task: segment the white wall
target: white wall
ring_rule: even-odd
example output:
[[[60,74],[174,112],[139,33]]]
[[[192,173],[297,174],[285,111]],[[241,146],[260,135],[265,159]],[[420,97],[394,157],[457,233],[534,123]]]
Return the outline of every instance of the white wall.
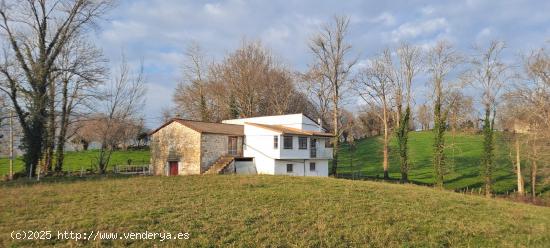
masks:
[[[244,125],[245,142],[245,146],[243,146],[243,156],[248,157],[264,156],[266,157],[275,159],[280,157],[281,138],[279,133],[274,131],[269,130],[250,125]],[[277,149],[274,148],[274,136],[279,137],[279,145]]]
[[[308,142],[307,149],[299,149],[299,135],[293,135],[293,149],[284,149],[284,140],[282,135],[278,132],[256,126],[243,124],[247,122],[272,125],[283,125],[304,130],[319,131],[319,126],[313,121],[301,114],[293,114],[295,115],[272,116],[227,120],[222,123],[244,125],[245,143],[243,151],[243,156],[254,158],[254,164],[258,174],[306,176],[328,176],[328,162],[327,158],[332,158],[332,148],[325,148],[325,143],[329,139],[317,137],[317,159],[310,160],[310,155],[311,137],[306,135]],[[286,163],[294,163],[294,170],[291,174],[286,172]],[[309,171],[309,162],[316,162],[316,171]],[[274,136],[278,136],[278,148],[274,149]],[[239,170],[239,165],[236,169]],[[243,171],[245,170],[243,164]]]
[[[227,120],[222,121],[222,123],[231,124],[237,124],[242,125],[246,122],[253,123],[273,125],[281,125],[289,127],[303,130],[314,131],[321,131],[318,124],[302,114],[292,114],[290,115],[267,116],[248,118],[237,119]]]
[[[324,159],[319,159],[315,160],[276,160],[275,165],[275,175],[303,176],[321,176],[325,177],[328,176],[328,160]],[[315,171],[310,171],[310,162],[315,162],[316,166]],[[287,164],[293,164],[293,172],[287,172]],[[303,172],[305,168],[305,173]]]
[[[234,163],[236,170],[236,174],[251,175],[257,174],[256,167],[254,163],[254,161],[235,161]]]

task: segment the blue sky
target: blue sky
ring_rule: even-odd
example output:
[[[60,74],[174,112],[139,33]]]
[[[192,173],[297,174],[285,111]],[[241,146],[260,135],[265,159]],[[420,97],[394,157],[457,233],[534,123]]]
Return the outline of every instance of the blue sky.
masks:
[[[317,1],[313,0],[291,1],[251,1],[239,0],[217,1],[151,0],[129,0],[120,2],[99,25],[100,29],[94,34],[98,44],[113,64],[118,61],[123,50],[129,62],[135,66],[143,59],[148,81],[147,104],[144,112],[147,126],[154,127],[160,123],[161,108],[171,106],[173,91],[181,75],[181,68],[184,61],[183,52],[190,42],[198,42],[209,57],[218,61],[226,54],[237,48],[243,39],[258,40],[271,49],[278,59],[295,70],[304,70],[312,59],[306,44],[322,23],[330,21],[333,15],[348,15],[351,19],[349,38],[354,50],[364,62],[385,47],[394,47],[402,40],[428,48],[441,38],[453,43],[465,54],[473,53],[472,47],[476,44],[484,45],[492,39],[504,40],[508,46],[505,55],[509,61],[518,60],[520,55],[550,43],[550,1],[515,1],[511,0],[491,1],[362,1]],[[428,93],[422,78],[415,85],[415,94],[419,98],[425,97]]]

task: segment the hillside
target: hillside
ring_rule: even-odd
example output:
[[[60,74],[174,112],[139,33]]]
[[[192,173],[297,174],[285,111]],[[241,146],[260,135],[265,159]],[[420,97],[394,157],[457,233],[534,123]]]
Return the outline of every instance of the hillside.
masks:
[[[86,232],[94,231],[111,232],[189,232],[191,239],[179,241],[178,245],[191,247],[202,246],[265,246],[302,247],[306,246],[337,247],[369,245],[379,247],[413,246],[428,247],[516,247],[520,246],[543,247],[550,242],[550,208],[536,206],[436,190],[426,187],[341,179],[270,176],[188,176],[178,177],[95,178],[76,182],[43,183],[26,185],[16,181],[0,184],[0,247],[45,245],[72,246],[79,244],[96,247],[101,241],[88,241],[30,240],[13,242],[9,234],[15,230],[40,230]],[[175,246],[177,241],[103,240],[102,245],[131,245],[149,247],[155,244]]]
[[[448,147],[446,151],[447,161],[452,168],[445,177],[445,188],[452,189],[479,188],[483,182],[479,175],[479,161],[482,151],[482,143],[483,137],[479,135],[459,133],[453,136],[447,132],[446,143]],[[370,137],[356,142],[355,152],[349,152],[349,145],[344,145],[339,156],[340,166],[339,173],[362,172],[360,174],[371,177],[383,177],[382,158],[382,137]],[[426,132],[411,132],[409,139],[410,158],[412,163],[409,178],[416,183],[433,184],[433,168],[431,162],[432,156],[433,132]],[[509,157],[508,149],[505,144],[497,138],[494,180],[494,190],[498,193],[512,192],[516,186],[514,169]],[[390,148],[390,177],[397,179],[400,178],[400,172],[396,139],[392,137]]]
[[[67,152],[66,151],[63,171],[80,171],[82,167],[84,170],[89,169],[97,162],[98,150],[87,150],[89,151]],[[148,150],[130,150],[126,151],[113,151],[109,165],[110,170],[113,165],[127,164],[129,158],[132,160],[132,164],[149,164],[150,154]],[[8,158],[0,158],[0,177],[9,173],[9,162]],[[22,171],[24,164],[21,156],[16,158],[14,165],[14,172]]]

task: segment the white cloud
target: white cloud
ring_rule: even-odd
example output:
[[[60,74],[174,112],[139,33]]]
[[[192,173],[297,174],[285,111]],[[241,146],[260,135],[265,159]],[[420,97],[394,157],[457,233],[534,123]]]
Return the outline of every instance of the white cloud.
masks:
[[[449,31],[449,24],[445,18],[436,18],[424,21],[416,22],[408,22],[401,25],[396,29],[391,32],[391,40],[396,42],[408,39],[413,39],[422,36],[434,34],[441,32],[445,33]]]
[[[548,27],[550,3],[528,4],[516,1],[505,1],[497,3],[471,2],[467,6],[465,2],[447,1],[427,1],[421,5],[416,2],[406,2],[386,4],[379,1],[346,1],[342,3],[325,2],[321,3],[312,0],[292,1],[254,1],[232,0],[198,1],[186,0],[121,0],[119,7],[113,10],[98,32],[96,45],[101,47],[115,67],[123,49],[130,64],[137,65],[142,58],[150,82],[146,115],[156,116],[160,106],[171,105],[171,92],[176,86],[183,52],[189,41],[194,40],[200,43],[209,57],[219,60],[238,46],[244,37],[253,40],[259,39],[293,69],[304,70],[313,58],[306,44],[321,24],[331,21],[334,14],[350,15],[351,19],[348,41],[354,48],[354,55],[361,54],[360,67],[369,62],[368,58],[402,39],[429,49],[438,39],[446,39],[453,43],[461,50],[468,50],[477,39],[487,39],[496,37],[508,42],[510,54],[522,49],[536,48],[550,37],[550,31]]]
[[[387,12],[384,12],[374,18],[367,20],[372,23],[379,23],[388,26],[394,25],[396,23],[396,19],[391,13]]]
[[[435,12],[435,8],[433,6],[427,5],[429,6],[422,7],[421,10],[420,10],[423,15],[430,15],[434,13]]]
[[[209,4],[205,4],[204,7],[205,12],[212,15],[220,15],[224,14],[224,12],[221,6],[221,4],[217,3],[211,4],[213,3],[207,3]]]
[[[492,32],[491,28],[487,27],[484,27],[476,36],[476,42],[478,42],[478,43],[488,39],[492,36],[493,32]]]

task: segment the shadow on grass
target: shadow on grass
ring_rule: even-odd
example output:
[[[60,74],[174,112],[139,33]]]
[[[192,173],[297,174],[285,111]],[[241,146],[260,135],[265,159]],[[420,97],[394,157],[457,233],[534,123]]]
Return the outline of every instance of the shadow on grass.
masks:
[[[119,179],[126,179],[144,176],[142,175],[132,175],[110,174],[101,175],[97,174],[92,175],[78,176],[52,176],[42,177],[39,181],[35,178],[30,179],[28,178],[20,178],[13,180],[0,182],[0,187],[10,187],[31,186],[41,184],[68,184],[77,182],[90,181],[95,181]]]
[[[353,173],[337,173],[339,174],[335,177],[338,178],[354,180],[359,180],[378,181],[394,183],[401,183],[400,179],[398,178],[394,178],[384,179],[384,178],[377,175],[378,176],[358,175],[353,175]],[[408,183],[413,184],[425,186],[433,186],[433,184],[420,181],[412,179],[409,179]]]

